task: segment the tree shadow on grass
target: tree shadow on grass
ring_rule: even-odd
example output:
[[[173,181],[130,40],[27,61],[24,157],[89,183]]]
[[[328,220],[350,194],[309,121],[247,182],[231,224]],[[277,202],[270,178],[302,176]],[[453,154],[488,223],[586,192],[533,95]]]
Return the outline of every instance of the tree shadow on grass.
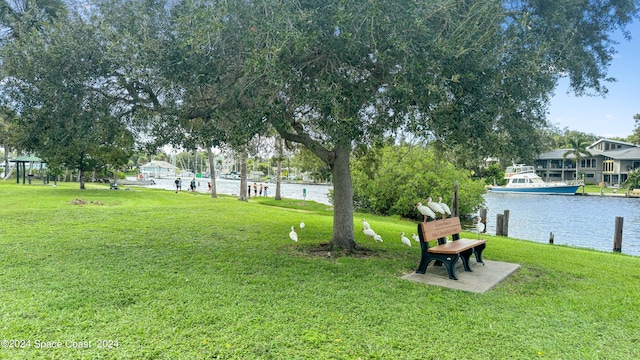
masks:
[[[380,256],[385,251],[372,250],[359,245],[354,250],[339,248],[330,243],[321,243],[319,244],[314,244],[302,246],[297,248],[298,252],[312,257],[331,258],[347,257],[358,258],[367,258]]]

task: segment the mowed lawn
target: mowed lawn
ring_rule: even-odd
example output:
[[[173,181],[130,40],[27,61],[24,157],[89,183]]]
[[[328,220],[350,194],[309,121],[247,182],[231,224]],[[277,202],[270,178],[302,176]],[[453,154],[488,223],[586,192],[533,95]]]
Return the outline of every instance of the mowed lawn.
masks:
[[[415,223],[394,218],[355,214],[356,241],[368,250],[354,257],[317,250],[331,238],[332,211],[325,205],[293,200],[252,199],[245,203],[228,196],[212,199],[206,195],[147,189],[108,190],[108,186],[88,184],[88,190],[80,191],[77,184],[23,185],[0,180],[0,359],[625,359],[640,358],[640,258],[622,255],[489,236],[485,259],[521,264],[520,270],[484,295],[406,281],[399,277],[416,269],[420,253],[419,246],[406,247],[400,243],[400,232],[415,233]],[[361,231],[360,218],[365,217],[385,241],[379,244],[365,238]],[[306,224],[295,244],[288,237],[291,225]]]

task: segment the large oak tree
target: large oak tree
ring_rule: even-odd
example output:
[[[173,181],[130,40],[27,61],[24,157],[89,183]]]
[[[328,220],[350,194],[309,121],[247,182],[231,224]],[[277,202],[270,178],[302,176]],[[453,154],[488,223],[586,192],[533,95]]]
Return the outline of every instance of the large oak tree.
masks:
[[[339,1],[266,2],[265,7],[255,6],[263,15],[254,30],[261,37],[256,46],[259,50],[255,63],[264,64],[257,73],[266,77],[265,83],[274,84],[279,95],[269,119],[283,138],[303,144],[331,167],[334,181],[335,208],[333,244],[346,249],[355,249],[352,216],[352,190],[349,162],[354,145],[369,142],[387,133],[410,132],[437,141],[455,151],[464,159],[475,159],[487,156],[516,156],[525,149],[535,149],[539,134],[536,130],[546,125],[545,118],[548,102],[559,76],[569,76],[574,90],[579,94],[591,90],[596,93],[605,93],[606,70],[614,52],[609,34],[630,21],[637,13],[637,1],[623,1],[478,1],[441,0],[435,1]]]
[[[606,93],[606,69],[615,51],[609,33],[630,22],[637,13],[637,2],[632,0],[589,1],[575,0],[560,2],[549,0],[512,1],[484,0],[389,1],[377,0],[280,1],[274,0],[208,2],[188,0],[161,6],[171,15],[161,38],[176,37],[159,45],[167,55],[155,56],[146,66],[156,70],[175,87],[171,93],[180,94],[180,100],[173,103],[183,117],[217,117],[216,127],[222,125],[230,141],[243,142],[263,130],[264,123],[273,126],[284,139],[302,144],[332,169],[335,207],[332,244],[345,249],[355,249],[350,161],[352,150],[358,144],[366,145],[384,135],[409,132],[456,152],[459,163],[472,162],[487,156],[514,157],[536,149],[545,119],[548,101],[560,76],[569,76],[572,88],[579,94],[587,92]],[[135,15],[148,21],[153,19],[140,12]]]

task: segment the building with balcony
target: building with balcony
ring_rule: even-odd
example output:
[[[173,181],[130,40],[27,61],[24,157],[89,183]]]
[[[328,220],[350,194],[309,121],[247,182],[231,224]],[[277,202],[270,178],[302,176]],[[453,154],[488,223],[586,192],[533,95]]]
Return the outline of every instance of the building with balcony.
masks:
[[[593,156],[585,156],[580,160],[578,178],[584,177],[585,184],[602,184],[606,186],[618,186],[627,179],[628,173],[640,167],[640,147],[634,144],[608,139],[601,139],[586,148]],[[537,173],[546,181],[576,180],[576,163],[574,155],[563,156],[572,149],[557,149],[539,155],[535,164]]]

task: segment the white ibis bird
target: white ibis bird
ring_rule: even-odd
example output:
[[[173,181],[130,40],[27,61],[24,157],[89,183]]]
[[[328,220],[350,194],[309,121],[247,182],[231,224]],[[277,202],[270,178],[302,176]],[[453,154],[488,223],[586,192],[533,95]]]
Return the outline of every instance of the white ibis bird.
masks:
[[[298,236],[296,232],[295,231],[295,227],[293,226],[291,226],[291,232],[289,234],[290,239],[295,242],[298,242]]]
[[[302,221],[299,226],[301,230],[304,230],[305,226],[305,223]]]
[[[383,242],[383,241],[382,237],[378,234],[375,234],[374,236],[374,240],[378,242]]]
[[[362,219],[363,230],[364,229],[371,229],[370,224],[364,219]]]
[[[363,229],[363,232],[366,236],[371,237],[375,237],[377,235],[374,230],[373,230],[370,228],[366,229]]]
[[[427,216],[433,218],[431,219],[435,219],[436,218],[436,214],[428,207],[424,205],[420,202],[419,201],[415,207],[419,210],[418,211],[424,216],[424,220],[426,223],[427,217]]]
[[[412,233],[412,236],[413,240],[419,243],[420,241],[419,236],[414,233]]]
[[[404,232],[402,232],[401,235],[401,239],[402,243],[410,247],[412,246],[410,241],[409,238],[406,237]]]
[[[476,229],[478,233],[478,235],[483,232],[484,232],[485,228],[485,224],[484,224],[481,222],[482,218],[478,216],[478,217],[475,218],[476,222]]]
[[[445,213],[441,206],[437,203],[433,202],[431,197],[429,197],[425,200],[427,201],[427,205],[434,213],[441,214],[445,214]]]
[[[448,205],[442,202],[442,197],[439,197],[438,199],[438,203],[447,215],[451,216],[451,211]]]

